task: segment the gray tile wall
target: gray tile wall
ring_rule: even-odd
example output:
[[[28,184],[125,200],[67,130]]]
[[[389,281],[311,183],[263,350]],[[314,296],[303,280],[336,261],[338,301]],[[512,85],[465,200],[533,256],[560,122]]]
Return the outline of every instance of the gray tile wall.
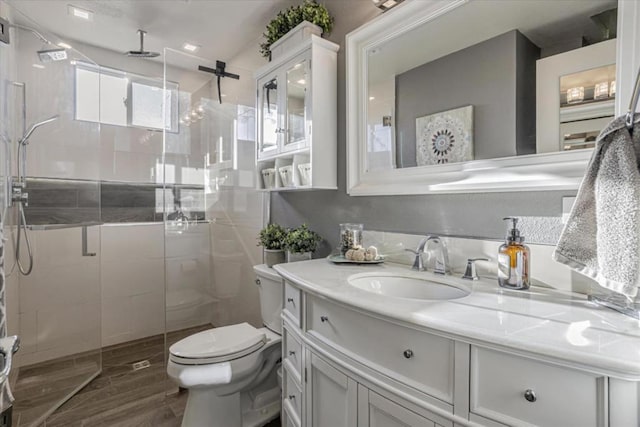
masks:
[[[24,210],[29,225],[54,224],[69,224],[92,221],[111,223],[130,222],[146,222],[163,221],[163,214],[156,212],[156,190],[164,188],[161,184],[146,184],[92,181],[32,178],[27,180],[27,191],[29,195],[29,206]],[[166,188],[173,191],[176,200],[180,200],[180,193],[183,189],[204,191],[202,186],[171,185]],[[195,219],[204,219],[204,212],[192,212],[191,216]]]

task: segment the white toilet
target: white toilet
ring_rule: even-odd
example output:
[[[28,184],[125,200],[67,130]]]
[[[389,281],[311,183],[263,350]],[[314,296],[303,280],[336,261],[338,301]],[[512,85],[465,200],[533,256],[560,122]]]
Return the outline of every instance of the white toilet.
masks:
[[[259,329],[244,323],[207,330],[190,336],[172,345],[167,368],[168,375],[182,388],[188,389],[188,399],[182,423],[182,427],[260,427],[277,417],[280,412],[280,390],[276,372],[281,362],[281,340],[282,280],[277,273],[265,265],[254,266],[260,294],[261,311],[264,327]]]

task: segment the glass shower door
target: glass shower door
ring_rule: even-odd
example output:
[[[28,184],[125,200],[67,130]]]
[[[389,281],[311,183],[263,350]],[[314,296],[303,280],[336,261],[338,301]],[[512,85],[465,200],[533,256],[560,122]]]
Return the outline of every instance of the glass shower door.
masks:
[[[46,417],[100,373],[101,361],[100,210],[100,122],[78,119],[77,63],[89,61],[79,51],[58,45],[63,40],[47,32],[5,2],[0,1],[0,12],[12,23],[10,44],[0,43],[0,78],[4,92],[0,129],[7,142],[0,154],[6,168],[3,178],[19,183],[29,199],[22,204],[25,222],[18,202],[6,207],[2,215],[4,233],[8,240],[5,247],[6,303],[8,333],[20,335],[21,348],[15,356],[11,384],[15,398],[13,423],[18,426],[40,425]],[[89,87],[88,99],[99,106],[100,85],[98,80]],[[16,252],[19,231],[20,250]]]
[[[199,330],[245,322],[261,328],[258,290],[254,282],[253,265],[261,263],[261,250],[256,244],[256,237],[262,225],[264,193],[255,190],[255,85],[252,71],[227,65],[227,71],[239,75],[240,79],[221,78],[219,94],[217,78],[214,74],[198,70],[200,66],[215,70],[216,62],[165,48],[165,82],[167,90],[175,90],[178,110],[165,111],[165,116],[177,119],[177,127],[168,126],[164,133],[164,158],[159,177],[164,184],[166,309],[167,347],[177,340]]]

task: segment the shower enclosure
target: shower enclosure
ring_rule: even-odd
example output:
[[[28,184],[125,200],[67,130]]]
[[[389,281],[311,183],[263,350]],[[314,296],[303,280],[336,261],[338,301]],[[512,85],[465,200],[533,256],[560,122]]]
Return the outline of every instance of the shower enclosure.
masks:
[[[252,72],[229,65],[225,71],[241,76],[239,80],[223,78],[219,95],[216,75],[198,70],[200,66],[216,69],[216,62],[166,48],[161,59],[127,58],[124,54],[56,37],[10,5],[0,0],[0,17],[11,23],[9,44],[0,42],[0,162],[2,214],[6,283],[6,322],[9,334],[18,334],[22,342],[11,376],[11,387],[15,395],[14,426],[68,425],[76,421],[85,407],[96,411],[95,420],[118,420],[117,409],[129,402],[178,392],[166,379],[166,354],[171,343],[200,329],[245,322],[261,327],[258,293],[251,266],[262,262],[255,238],[263,224],[264,193],[256,192],[254,170],[255,137],[254,86]]]

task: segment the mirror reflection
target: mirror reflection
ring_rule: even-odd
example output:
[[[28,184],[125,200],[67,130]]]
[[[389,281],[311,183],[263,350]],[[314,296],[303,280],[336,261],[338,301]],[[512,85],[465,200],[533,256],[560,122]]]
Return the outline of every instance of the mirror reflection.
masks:
[[[411,30],[367,50],[368,99],[367,106],[367,170],[416,167],[504,157],[590,148],[597,133],[614,114],[617,9],[615,0],[568,0],[551,2],[531,0],[512,2],[487,0],[470,2]]]
[[[305,97],[307,81],[306,61],[301,61],[287,71],[287,128],[288,132],[286,142],[288,144],[304,140],[305,136],[304,132],[305,112]]]
[[[262,102],[262,112],[263,119],[261,128],[262,136],[261,140],[262,142],[258,149],[262,152],[273,150],[277,147],[277,142],[279,130],[277,127],[278,111],[277,101],[278,97],[278,88],[277,79],[273,78],[262,85],[262,94],[261,98]]]

